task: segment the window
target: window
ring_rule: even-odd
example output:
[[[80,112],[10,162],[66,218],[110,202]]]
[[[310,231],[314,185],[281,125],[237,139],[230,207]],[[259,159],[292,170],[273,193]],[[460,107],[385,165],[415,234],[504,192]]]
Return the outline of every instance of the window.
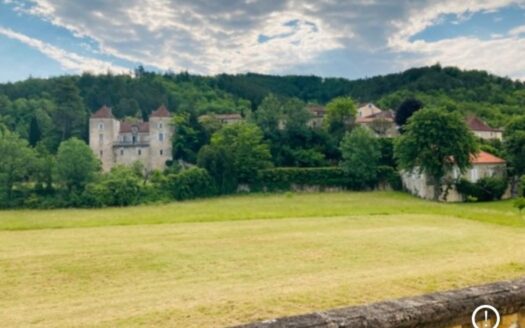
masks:
[[[124,155],[124,151],[122,148],[120,151],[120,155],[123,156]]]
[[[140,156],[142,153],[141,149],[138,149],[138,155]]]
[[[163,128],[163,125],[161,121],[159,124],[158,122],[158,128],[161,129]]]
[[[101,149],[99,153],[100,155],[101,158],[103,156],[103,152]]]
[[[160,153],[161,157],[163,154],[163,150],[161,148]]]
[[[164,136],[163,133],[159,133],[159,141],[163,141],[164,140]]]
[[[102,123],[98,123],[100,124],[98,126],[99,130],[104,130],[104,123],[100,122]]]

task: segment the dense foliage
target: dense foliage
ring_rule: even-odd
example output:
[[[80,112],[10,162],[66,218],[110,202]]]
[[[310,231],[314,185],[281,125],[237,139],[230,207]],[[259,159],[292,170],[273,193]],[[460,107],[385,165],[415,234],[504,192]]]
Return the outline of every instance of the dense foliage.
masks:
[[[473,133],[469,130],[461,117],[455,113],[451,113],[438,109],[425,109],[417,112],[409,119],[403,135],[399,137],[395,146],[395,152],[400,168],[409,171],[415,170],[426,173],[431,180],[434,187],[434,199],[438,200],[441,194],[443,182],[442,178],[456,166],[462,174],[470,165],[470,155],[478,152],[478,146]]]
[[[494,177],[485,177],[473,183],[465,179],[461,179],[456,185],[458,192],[465,196],[468,200],[485,201],[500,200],[507,188],[507,183],[506,179]]]
[[[236,192],[241,185],[270,190],[289,188],[293,185],[339,186],[356,189],[374,188],[385,183],[399,190],[401,184],[397,170],[422,167],[438,181],[454,164],[464,170],[468,165],[469,154],[477,149],[476,142],[464,125],[462,115],[473,112],[495,127],[506,127],[504,142],[480,142],[480,148],[508,160],[515,184],[524,173],[523,160],[525,153],[525,86],[520,82],[494,76],[481,71],[467,71],[436,65],[389,75],[351,81],[344,79],[309,76],[274,76],[254,74],[199,76],[182,73],[152,73],[138,67],[134,76],[106,74],[98,75],[65,76],[47,79],[30,79],[0,86],[0,206],[54,207],[71,206],[123,206],[147,202],[201,197]],[[104,104],[110,106],[117,118],[144,119],[162,103],[172,112],[176,132],[173,139],[173,158],[165,172],[149,172],[136,166],[131,168],[117,167],[106,173],[100,172],[100,164],[87,144],[89,116]],[[374,102],[384,109],[396,109],[396,118],[407,132],[397,141],[384,137],[370,124],[371,130],[356,127],[356,109],[365,101]],[[322,125],[312,124],[313,113],[308,109],[319,105],[327,109]],[[216,116],[227,113],[240,113],[244,122],[225,125]]]

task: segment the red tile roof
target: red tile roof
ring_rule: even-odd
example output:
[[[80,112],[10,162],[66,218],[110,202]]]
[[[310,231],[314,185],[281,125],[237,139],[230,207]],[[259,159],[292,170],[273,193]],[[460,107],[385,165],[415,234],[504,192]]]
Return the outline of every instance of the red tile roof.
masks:
[[[134,126],[138,128],[137,129],[139,133],[149,133],[149,123],[147,122],[140,122],[136,123],[126,122],[125,121],[120,123],[120,133],[131,133]]]
[[[110,108],[105,105],[104,105],[97,111],[91,115],[91,118],[114,118],[114,117]]]
[[[151,113],[150,117],[170,117],[170,113],[166,107],[164,106],[166,105],[161,105],[159,108]]]
[[[505,160],[498,157],[489,153],[482,151],[481,150],[478,154],[470,156],[470,160],[471,164],[505,164],[506,162]]]
[[[488,125],[476,116],[472,115],[466,118],[466,122],[469,128],[474,131],[498,132],[502,132],[500,131],[502,130],[489,127]]]

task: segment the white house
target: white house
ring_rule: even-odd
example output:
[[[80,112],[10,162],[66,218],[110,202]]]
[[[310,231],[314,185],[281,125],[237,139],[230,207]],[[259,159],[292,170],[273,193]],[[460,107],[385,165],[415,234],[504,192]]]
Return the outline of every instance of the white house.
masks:
[[[484,177],[504,177],[506,173],[506,161],[496,156],[483,151],[475,155],[471,155],[470,162],[472,166],[462,176],[456,167],[447,178],[451,181],[456,181],[462,177],[473,183]],[[412,194],[425,199],[434,199],[434,189],[428,176],[424,173],[414,170],[410,172],[402,172],[401,175],[404,188]],[[454,186],[448,190],[446,199],[444,199],[445,192],[441,195],[440,200],[450,202],[456,202],[464,200],[463,196],[457,192]],[[508,198],[510,193],[506,193],[502,198]],[[443,191],[447,186],[443,186]]]
[[[470,130],[478,137],[482,139],[489,140],[495,139],[502,140],[502,136],[503,132],[501,129],[493,128],[489,126],[483,121],[476,116],[471,115],[466,118],[466,123]]]

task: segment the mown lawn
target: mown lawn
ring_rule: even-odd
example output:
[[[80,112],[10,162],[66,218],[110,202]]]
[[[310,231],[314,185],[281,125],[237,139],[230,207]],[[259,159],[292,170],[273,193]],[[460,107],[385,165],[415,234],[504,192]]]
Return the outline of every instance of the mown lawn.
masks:
[[[448,289],[525,275],[525,217],[521,218],[510,202],[479,204],[436,204],[416,199],[402,193],[343,193],[240,196],[142,207],[94,210],[0,211],[0,326],[83,327],[115,327],[144,326],[167,327],[210,327],[230,325],[254,320]]]

